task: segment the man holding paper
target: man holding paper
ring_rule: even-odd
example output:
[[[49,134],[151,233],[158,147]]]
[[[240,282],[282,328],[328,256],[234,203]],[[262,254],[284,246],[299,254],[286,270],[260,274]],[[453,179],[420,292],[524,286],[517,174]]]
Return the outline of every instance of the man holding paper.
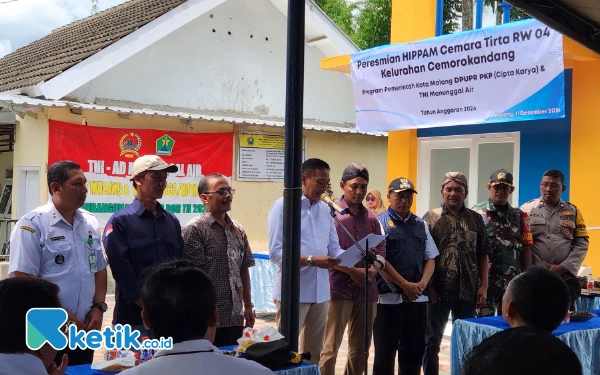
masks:
[[[330,166],[321,159],[307,159],[302,166],[302,186],[303,194],[301,202],[301,246],[300,271],[299,352],[311,352],[311,363],[318,364],[322,348],[330,294],[329,276],[327,270],[339,264],[340,260],[336,259],[341,251],[336,230],[334,226],[328,205],[320,200],[321,195],[325,192],[330,180]],[[273,293],[273,299],[277,307],[276,317],[277,325],[280,330],[281,298],[281,268],[283,248],[283,198],[279,198],[272,206],[268,218],[269,248],[270,261],[277,265],[277,273]]]
[[[386,268],[383,275],[398,288],[396,293],[392,292],[382,280],[378,280],[379,303],[377,307],[377,317],[374,324],[374,335],[375,353],[373,375],[393,375],[397,350],[398,354],[399,374],[408,375],[420,375],[422,360],[425,349],[427,298],[426,288],[435,268],[435,258],[440,254],[426,224],[422,219],[410,212],[415,192],[414,184],[408,179],[402,177],[392,181],[388,189],[389,209],[379,214],[379,220],[385,232],[388,236],[386,242]]]
[[[338,351],[341,344],[346,326],[348,325],[348,347],[347,361],[344,373],[348,375],[362,374],[364,367],[363,343],[365,326],[365,261],[361,261],[348,267],[337,266],[329,270],[331,296],[326,325],[324,345],[319,365],[322,375],[334,375]],[[381,227],[377,218],[373,212],[361,204],[367,193],[369,178],[369,173],[366,167],[353,163],[344,169],[340,184],[343,194],[337,204],[348,212],[347,216],[336,213],[337,217],[354,238],[359,241],[369,234],[381,235]],[[370,277],[373,282],[369,283],[369,323],[367,328],[371,337],[373,322],[375,318],[377,297],[377,286],[374,280],[377,271],[371,266],[368,272]],[[336,220],[335,225],[341,248],[346,250],[355,245],[353,241]],[[375,263],[381,270],[385,264],[385,242],[381,242],[374,250],[377,258]]]

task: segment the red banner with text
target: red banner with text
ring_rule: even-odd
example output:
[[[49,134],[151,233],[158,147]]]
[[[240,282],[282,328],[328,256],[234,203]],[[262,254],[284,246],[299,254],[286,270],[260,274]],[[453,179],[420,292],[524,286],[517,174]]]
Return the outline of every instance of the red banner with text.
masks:
[[[180,169],[176,174],[169,174],[167,186],[160,202],[168,210],[174,213],[184,225],[191,219],[205,210],[198,197],[197,185],[201,176],[213,173],[224,174],[231,182],[233,158],[233,133],[190,133],[165,130],[113,128],[88,126],[49,120],[49,146],[48,165],[61,160],[70,160],[79,164],[86,175],[88,191],[86,202],[83,208],[96,215],[102,228],[113,213],[131,203],[136,193],[131,183],[131,171],[133,163],[139,156],[153,154],[158,155],[168,163],[176,164]]]

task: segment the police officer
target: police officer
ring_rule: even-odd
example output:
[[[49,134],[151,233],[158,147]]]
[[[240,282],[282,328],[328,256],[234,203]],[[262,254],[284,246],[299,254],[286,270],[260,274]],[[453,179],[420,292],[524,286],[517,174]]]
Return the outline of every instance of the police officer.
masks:
[[[386,242],[386,266],[383,271],[383,275],[396,285],[397,293],[392,293],[383,280],[378,277],[378,285],[379,300],[374,328],[374,337],[375,353],[373,375],[390,375],[394,374],[396,351],[398,351],[399,374],[419,375],[425,348],[427,298],[426,289],[435,267],[435,259],[439,253],[425,222],[410,211],[416,191],[412,182],[405,178],[398,178],[391,182],[388,189],[389,208],[380,214],[378,218],[385,232],[388,236]]]
[[[532,256],[534,265],[544,266],[563,277],[571,289],[571,304],[579,297],[581,290],[577,277],[581,264],[587,253],[589,245],[589,238],[582,214],[574,205],[561,199],[561,195],[566,189],[563,173],[558,170],[550,170],[544,173],[540,186],[541,197],[522,204],[521,209],[529,215],[531,229],[533,236]]]
[[[50,166],[47,172],[47,181],[51,199],[46,205],[39,207],[23,216],[16,224],[10,238],[11,247],[9,270],[9,277],[38,277],[49,281],[59,286],[60,290],[59,295],[62,306],[68,313],[68,318],[80,330],[101,330],[103,314],[107,309],[105,301],[107,286],[107,262],[101,247],[97,218],[81,208],[85,203],[87,191],[86,178],[79,165],[71,161],[59,161]],[[67,350],[57,353],[55,361],[59,367],[64,353],[68,355],[69,365],[88,364],[93,362],[93,350]]]
[[[141,332],[140,338],[151,336],[149,331],[144,327],[141,316],[143,305],[141,299],[141,283],[145,269],[165,260],[183,257],[184,246],[180,223],[176,216],[163,208],[157,200],[161,198],[166,187],[168,173],[174,173],[178,171],[177,165],[168,164],[157,155],[144,155],[135,160],[132,167],[132,183],[137,195],[131,204],[111,216],[106,225],[103,240],[111,270],[116,283],[115,304],[112,324],[130,324],[133,329]]]
[[[493,316],[498,309],[498,316],[502,316],[502,298],[510,281],[516,276],[531,266],[531,246],[533,242],[527,214],[516,207],[512,207],[508,201],[515,188],[513,184],[513,175],[504,168],[493,172],[487,185],[490,197],[486,200],[477,204],[473,209],[482,215],[486,228],[491,247],[488,294],[486,304],[479,310],[479,316]]]

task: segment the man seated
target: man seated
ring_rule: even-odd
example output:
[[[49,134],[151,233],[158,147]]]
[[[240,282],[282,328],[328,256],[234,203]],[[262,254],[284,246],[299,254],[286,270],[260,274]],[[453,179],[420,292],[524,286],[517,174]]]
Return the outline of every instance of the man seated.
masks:
[[[26,343],[26,313],[33,308],[61,308],[61,303],[59,297],[59,289],[57,285],[45,280],[36,278],[10,278],[0,281],[0,374],[55,375],[64,375],[68,365],[68,358],[66,354],[62,356],[62,364],[58,369],[54,361],[57,351],[46,342],[39,350],[30,350]]]
[[[488,337],[475,347],[464,357],[461,375],[529,375],[533,374],[556,375],[582,375],[582,367],[578,358],[566,344],[548,332],[532,327],[526,326],[504,330]]]
[[[270,370],[254,362],[222,354],[216,346],[212,345],[218,324],[218,316],[216,304],[216,295],[212,282],[204,272],[188,260],[176,260],[162,264],[150,269],[142,289],[142,300],[143,304],[142,319],[145,327],[150,330],[154,338],[173,338],[173,350],[160,350],[156,352],[153,359],[133,368],[123,371],[122,375],[142,374],[146,375],[159,374],[177,375],[182,374],[208,374],[212,375],[227,374],[273,374]]]
[[[502,301],[502,310],[505,320],[513,327],[528,325],[544,330],[550,333],[556,329],[566,317],[570,303],[570,291],[568,285],[560,276],[544,267],[535,266],[515,277],[508,285]]]

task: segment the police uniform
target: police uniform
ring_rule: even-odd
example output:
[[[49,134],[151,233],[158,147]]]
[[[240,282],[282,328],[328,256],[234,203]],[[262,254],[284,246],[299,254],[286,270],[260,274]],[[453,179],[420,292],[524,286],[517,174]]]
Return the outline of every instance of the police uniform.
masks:
[[[540,197],[522,205],[521,210],[529,214],[530,226],[533,236],[533,244],[532,248],[534,265],[544,265],[543,262],[561,265],[572,275],[577,275],[582,262],[586,255],[589,244],[589,238],[583,217],[578,208],[572,204],[561,199],[554,209],[547,206]]]
[[[95,273],[106,268],[107,264],[101,245],[98,228],[99,224],[95,216],[82,209],[75,210],[73,225],[69,224],[62,216],[51,201],[45,205],[39,207],[23,216],[16,224],[11,234],[10,245],[9,275],[13,276],[15,271],[30,274],[58,285],[60,289],[59,296],[63,308],[75,315],[83,322],[92,307],[95,290]]]
[[[547,206],[541,198],[537,198],[522,205],[521,210],[529,214],[530,226],[533,235],[532,258],[532,264],[544,266],[544,262],[563,266],[567,272],[562,275],[572,290],[571,303],[578,298],[581,290],[576,277],[589,246],[589,238],[582,214],[576,206],[560,199],[558,204],[553,208]]]

